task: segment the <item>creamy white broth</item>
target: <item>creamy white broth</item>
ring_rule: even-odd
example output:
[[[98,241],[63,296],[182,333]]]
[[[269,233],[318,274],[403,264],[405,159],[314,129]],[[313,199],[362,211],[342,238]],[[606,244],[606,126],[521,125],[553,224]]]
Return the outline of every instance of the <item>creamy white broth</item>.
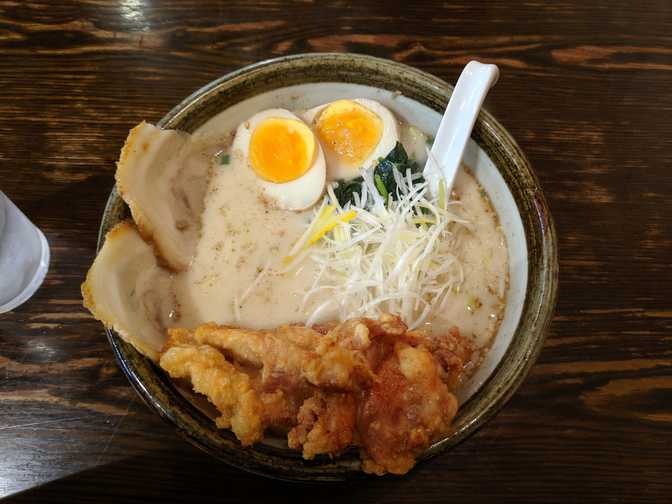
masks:
[[[464,272],[464,280],[458,292],[451,292],[440,316],[428,321],[432,332],[442,332],[456,325],[462,333],[473,337],[478,347],[483,347],[490,343],[501,320],[504,306],[504,300],[508,279],[507,249],[505,240],[499,228],[497,217],[481,187],[470,173],[463,169],[457,175],[454,187],[454,197],[459,199],[463,206],[462,214],[471,222],[472,232],[461,230],[464,234],[454,252],[462,264]]]
[[[315,273],[315,265],[306,260],[296,273],[277,274],[283,267],[282,260],[302,234],[313,217],[314,211],[291,212],[275,209],[262,197],[253,172],[245,166],[240,152],[230,151],[231,134],[220,134],[198,141],[207,155],[200,158],[212,161],[214,152],[222,150],[230,155],[227,166],[214,163],[202,220],[202,231],[196,254],[188,270],[173,277],[174,290],[179,305],[175,325],[191,327],[209,322],[259,329],[272,328],[284,323],[302,323],[327,296],[311,298],[310,303],[304,306],[302,297],[312,284]],[[455,252],[464,269],[465,279],[458,292],[451,292],[440,315],[429,320],[424,328],[436,334],[457,325],[462,334],[473,337],[478,347],[486,347],[492,340],[502,316],[508,273],[506,244],[498,225],[497,218],[480,186],[471,174],[463,170],[457,176],[453,196],[463,204],[459,213],[470,221],[472,232],[464,230]],[[410,155],[422,162],[426,137],[415,128],[402,124],[401,139]],[[265,273],[252,291],[245,294],[263,269]],[[322,315],[322,319],[338,317],[335,310]]]
[[[305,312],[301,310],[303,293],[315,275],[308,263],[296,273],[278,274],[283,267],[282,261],[296,241],[304,232],[313,215],[313,210],[294,212],[276,209],[263,197],[254,174],[243,162],[242,153],[228,151],[230,160],[228,164],[215,166],[206,198],[202,222],[202,231],[196,255],[188,271],[174,276],[175,289],[179,301],[182,325],[193,326],[208,321],[257,329],[272,328],[282,324],[305,321]],[[241,299],[263,270],[267,272],[242,302]]]

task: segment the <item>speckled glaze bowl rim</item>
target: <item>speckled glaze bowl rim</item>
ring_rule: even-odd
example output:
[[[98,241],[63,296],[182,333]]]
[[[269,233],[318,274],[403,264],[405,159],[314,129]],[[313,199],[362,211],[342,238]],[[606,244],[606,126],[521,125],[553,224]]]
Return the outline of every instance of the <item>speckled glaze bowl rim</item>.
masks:
[[[474,397],[462,405],[456,421],[457,427],[451,436],[434,444],[419,458],[424,461],[457,444],[472,434],[500,410],[520,385],[541,350],[556,302],[558,269],[556,236],[552,219],[537,179],[528,161],[513,138],[491,114],[482,109],[471,137],[494,162],[514,197],[523,223],[528,249],[528,283],[523,311],[511,342],[500,363]],[[218,111],[259,93],[285,86],[313,82],[351,82],[400,91],[405,95],[438,111],[443,111],[453,87],[437,77],[401,63],[369,56],[349,53],[309,53],[271,59],[241,68],[207,84],[183,100],[158,122],[157,126],[193,131],[215,113],[207,113],[208,106]],[[247,471],[273,478],[292,481],[333,482],[362,477],[356,455],[353,451],[333,460],[326,457],[305,462],[299,454],[263,446],[243,449],[228,431],[219,431],[211,420],[180,394],[167,376],[154,364],[144,357],[112,331],[105,330],[119,365],[141,398],[188,441],[224,462]],[[115,223],[129,214],[114,187],[107,202],[100,228],[98,250],[102,246],[105,234]]]

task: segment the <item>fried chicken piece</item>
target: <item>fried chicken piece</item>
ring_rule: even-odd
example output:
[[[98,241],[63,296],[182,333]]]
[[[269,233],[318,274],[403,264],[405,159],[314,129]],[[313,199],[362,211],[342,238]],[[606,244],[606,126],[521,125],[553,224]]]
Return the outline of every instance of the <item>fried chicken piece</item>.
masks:
[[[362,318],[312,329],[301,326],[283,326],[271,331],[258,331],[208,324],[201,326],[194,331],[175,329],[169,331],[169,341],[160,363],[172,376],[190,378],[196,391],[207,395],[223,415],[216,421],[219,427],[231,427],[244,445],[260,440],[266,428],[288,433],[288,446],[301,450],[307,460],[324,453],[334,457],[350,446],[359,446],[364,472],[404,474],[412,468],[418,455],[434,442],[449,433],[451,422],[457,411],[457,399],[450,391],[459,380],[473,349],[455,330],[438,337],[429,337],[420,331],[410,331],[399,317],[385,314],[377,320]]]
[[[262,369],[262,381],[267,388],[290,387],[299,386],[302,380],[314,386],[345,390],[352,390],[356,388],[359,381],[371,379],[364,357],[339,344],[335,337],[325,336],[304,326],[282,326],[273,331],[257,331],[207,324],[195,329],[194,339],[200,343],[211,345],[223,351],[233,359],[239,362],[257,367]]]
[[[296,423],[296,418],[302,401],[295,395],[287,392],[281,389],[277,389],[272,392],[259,392],[259,396],[263,407],[263,424],[275,431],[281,433],[285,433],[291,429]],[[255,389],[259,390],[256,386]]]
[[[336,325],[325,333],[325,337],[327,337],[338,342],[338,345],[351,350],[362,352],[369,348],[371,343],[370,330],[367,324],[372,324],[371,319],[352,319]]]
[[[215,420],[218,428],[230,428],[244,447],[262,439],[264,428],[262,420],[263,407],[256,392],[252,389],[249,376],[228,362],[222,354],[212,347],[205,345],[192,345],[182,344],[186,338],[184,332],[171,331],[171,337],[175,337],[166,351],[160,357],[160,366],[174,378],[186,378],[190,380],[195,391],[204,395],[215,405],[222,415]]]
[[[224,351],[235,357],[238,361],[251,366],[259,368],[263,367],[263,354],[265,346],[265,332],[225,326],[221,326],[211,323],[200,325],[193,331],[193,339],[200,344],[207,344]]]
[[[444,382],[453,390],[458,386],[464,374],[465,365],[471,361],[473,348],[469,341],[461,337],[457,327],[453,327],[447,333],[436,336],[428,341],[428,347],[440,365],[441,377]]]
[[[168,338],[163,349],[161,353],[165,353],[168,349],[174,346],[187,345],[194,344],[195,342],[194,335],[192,331],[182,328],[171,328],[167,330],[168,334]]]
[[[316,387],[309,387],[277,388],[270,392],[264,391],[266,387],[257,384],[252,385],[258,392],[261,401],[263,405],[263,423],[274,432],[283,435],[287,434],[297,423],[297,416],[304,401],[316,393]]]
[[[239,359],[243,365],[239,366],[229,362],[224,365],[230,372],[233,368],[241,374],[249,377],[250,388],[256,392],[261,406],[261,424],[278,432],[285,433],[296,425],[296,419],[299,409],[305,400],[315,393],[315,388],[310,386],[293,385],[286,382],[282,383],[263,383],[260,369],[255,367],[254,354],[248,354],[248,358]],[[170,348],[188,346],[209,348],[220,354],[225,361],[227,357],[209,343],[217,344],[221,335],[232,335],[231,341],[236,344],[236,337],[244,338],[249,337],[251,345],[240,345],[243,349],[252,347],[256,344],[263,344],[263,340],[259,336],[258,332],[241,330],[229,331],[228,328],[211,324],[206,324],[192,331],[186,329],[178,328],[168,330],[169,338],[162,352],[167,353]],[[161,361],[162,368],[164,363],[169,361]],[[226,422],[219,421],[218,425]],[[227,424],[221,428],[228,428]]]
[[[301,407],[297,417],[298,425],[289,432],[287,439],[290,448],[302,449],[304,459],[313,459],[316,455],[323,454],[336,455],[352,445],[355,430],[356,404],[354,396],[348,393],[334,393],[328,394],[318,393],[305,401]]]
[[[380,365],[376,373],[378,380],[371,388],[363,391],[360,401],[357,428],[360,436],[362,465],[364,471],[380,475],[385,473],[404,474],[414,466],[416,457],[433,442],[449,432],[451,422],[457,411],[457,400],[442,380],[439,367],[429,351],[422,346],[414,347],[402,342],[396,342],[394,349]]]

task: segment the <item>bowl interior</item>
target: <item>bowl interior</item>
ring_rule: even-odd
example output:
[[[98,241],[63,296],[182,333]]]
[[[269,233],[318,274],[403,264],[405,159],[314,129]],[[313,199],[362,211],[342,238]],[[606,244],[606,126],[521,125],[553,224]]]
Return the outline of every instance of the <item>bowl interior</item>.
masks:
[[[522,222],[515,201],[504,180],[485,151],[474,141],[470,139],[464,161],[491,197],[491,201],[497,212],[507,243],[509,258],[509,285],[506,295],[507,302],[504,316],[494,343],[478,371],[458,392],[460,403],[464,404],[490,376],[502,358],[511,341],[521,313],[524,301],[527,281],[527,250]],[[211,118],[194,132],[196,136],[217,137],[223,132],[232,131],[242,122],[261,110],[279,107],[294,110],[303,110],[341,98],[369,98],[381,102],[405,122],[412,124],[431,135],[436,134],[441,118],[441,112],[420,103],[409,97],[384,89],[350,83],[321,82],[288,86],[261,93],[225,109],[224,113]]]
[[[505,314],[494,344],[478,372],[459,392],[462,406],[455,420],[453,434],[428,449],[424,457],[431,456],[463,439],[494,414],[515,390],[539,351],[554,306],[557,269],[556,248],[552,222],[537,182],[526,159],[510,136],[490,115],[483,111],[480,115],[463,161],[470,167],[491,198],[506,237],[509,255],[510,277]],[[393,62],[357,55],[325,54],[290,57],[254,65],[219,79],[190,96],[163,118],[159,125],[204,135],[230,130],[255,112],[272,107],[303,109],[337,98],[366,97],[379,100],[406,121],[429,133],[435,132],[451,91],[447,84],[425,73]],[[244,469],[274,477],[305,480],[340,480],[358,474],[359,462],[352,452],[332,461],[328,458],[306,461],[275,440],[243,451],[228,431],[218,431],[207,414],[183,396],[158,368],[109,330],[108,336],[123,370],[140,395],[190,441],[221,459]],[[109,199],[101,227],[101,236],[119,220],[128,215],[124,205],[114,190]]]

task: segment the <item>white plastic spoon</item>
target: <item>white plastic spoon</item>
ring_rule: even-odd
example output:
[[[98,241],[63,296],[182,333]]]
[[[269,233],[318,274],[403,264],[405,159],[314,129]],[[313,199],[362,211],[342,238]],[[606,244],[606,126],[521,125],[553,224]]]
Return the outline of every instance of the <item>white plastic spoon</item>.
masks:
[[[463,70],[458,80],[441,121],[424,169],[425,177],[433,194],[438,194],[439,181],[442,176],[445,181],[446,193],[450,197],[454,181],[468,140],[483,102],[490,88],[496,83],[499,76],[499,71],[497,66],[490,64],[483,64],[476,61],[470,61]]]

